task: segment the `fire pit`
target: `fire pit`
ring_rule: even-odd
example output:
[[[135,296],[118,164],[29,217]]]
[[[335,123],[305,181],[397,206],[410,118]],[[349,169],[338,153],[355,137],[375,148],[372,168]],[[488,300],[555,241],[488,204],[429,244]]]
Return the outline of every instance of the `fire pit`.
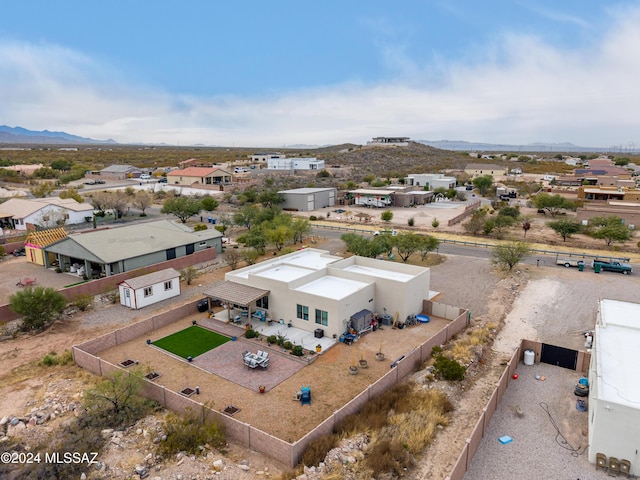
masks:
[[[161,375],[157,372],[153,371],[143,376],[147,379],[152,381],[160,377]]]
[[[121,362],[120,363],[121,366],[127,368],[133,365],[138,364],[138,362],[131,359],[127,359]]]

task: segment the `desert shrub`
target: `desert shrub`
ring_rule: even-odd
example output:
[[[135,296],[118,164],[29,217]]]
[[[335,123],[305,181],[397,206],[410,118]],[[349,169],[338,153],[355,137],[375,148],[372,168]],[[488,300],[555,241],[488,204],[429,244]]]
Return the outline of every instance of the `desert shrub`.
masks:
[[[435,357],[439,355],[443,352],[443,348],[441,346],[437,345],[433,347],[430,354],[431,357]]]
[[[271,335],[267,337],[267,343],[269,344],[273,344],[277,343],[277,339],[276,335]]]
[[[436,218],[434,218],[432,222],[432,227],[434,228],[438,228],[440,224],[439,220]]]
[[[303,347],[300,345],[294,345],[292,349],[291,350],[291,354],[295,356],[303,356]]]
[[[193,229],[195,232],[199,231],[203,231],[208,229],[208,228],[205,224],[199,223],[195,225],[194,225]]]
[[[75,307],[79,310],[84,312],[92,307],[93,303],[93,296],[88,294],[79,294],[74,297],[71,302],[71,305]]]
[[[338,436],[334,434],[326,434],[328,435],[323,435],[309,443],[303,454],[301,461],[306,466],[317,465],[325,460],[327,453],[338,445]]]
[[[65,365],[69,364],[73,362],[73,356],[71,350],[66,350],[60,355],[53,351],[43,357],[43,359],[38,363],[41,365],[48,366]]]
[[[371,469],[374,476],[378,476],[384,473],[393,473],[398,476],[403,475],[404,471],[413,465],[413,458],[400,442],[386,439],[373,445],[371,449],[368,453],[365,459],[365,464]]]
[[[223,449],[226,444],[224,430],[222,426],[212,421],[201,421],[198,415],[190,414],[182,416],[174,414],[169,414],[166,419],[163,426],[163,430],[167,438],[158,445],[159,452],[165,455],[173,455],[179,452],[186,452],[189,454],[201,454],[209,451],[206,449],[200,449],[200,447],[209,444],[212,448]]]
[[[4,248],[1,244],[0,247],[0,257],[2,257],[6,255],[6,253]]]
[[[310,221],[316,221],[317,219],[318,218],[314,215],[311,215],[309,218]]]
[[[259,332],[251,328],[247,330],[246,331],[244,335],[244,336],[249,339],[252,338],[256,338],[260,335]]]
[[[282,346],[287,350],[291,350],[293,347],[293,346],[292,342],[288,341],[285,341]]]
[[[410,217],[408,220],[408,226],[413,227],[415,225],[415,221],[414,217]]]
[[[445,380],[458,381],[464,379],[466,368],[455,360],[447,358],[443,355],[439,355],[435,358],[434,371],[435,373]]]

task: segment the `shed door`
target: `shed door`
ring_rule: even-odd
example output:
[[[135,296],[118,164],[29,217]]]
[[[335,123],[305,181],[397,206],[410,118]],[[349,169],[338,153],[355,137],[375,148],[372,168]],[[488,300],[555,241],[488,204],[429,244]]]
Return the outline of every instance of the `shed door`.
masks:
[[[543,343],[541,353],[541,362],[573,370],[576,370],[578,351]]]
[[[171,248],[166,250],[166,259],[168,260],[175,259],[176,257],[176,250],[175,248]]]
[[[131,307],[130,289],[128,288],[124,288],[125,300],[125,306],[130,307]]]

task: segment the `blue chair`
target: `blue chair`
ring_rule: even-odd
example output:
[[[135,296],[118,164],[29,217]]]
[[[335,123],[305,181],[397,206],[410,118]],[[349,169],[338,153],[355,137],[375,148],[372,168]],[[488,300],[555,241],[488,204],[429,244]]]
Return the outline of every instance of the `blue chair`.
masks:
[[[311,403],[311,394],[310,387],[302,387],[301,392],[300,399],[301,405],[305,405],[306,404],[310,405]]]

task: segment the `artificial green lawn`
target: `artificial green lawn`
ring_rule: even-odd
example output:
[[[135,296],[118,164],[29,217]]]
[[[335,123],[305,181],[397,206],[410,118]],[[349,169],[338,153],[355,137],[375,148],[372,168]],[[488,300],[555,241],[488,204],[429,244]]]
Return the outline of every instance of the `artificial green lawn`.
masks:
[[[230,338],[216,333],[198,326],[191,326],[185,329],[168,336],[162,338],[152,343],[156,346],[186,359],[189,355],[194,358],[231,340]]]

